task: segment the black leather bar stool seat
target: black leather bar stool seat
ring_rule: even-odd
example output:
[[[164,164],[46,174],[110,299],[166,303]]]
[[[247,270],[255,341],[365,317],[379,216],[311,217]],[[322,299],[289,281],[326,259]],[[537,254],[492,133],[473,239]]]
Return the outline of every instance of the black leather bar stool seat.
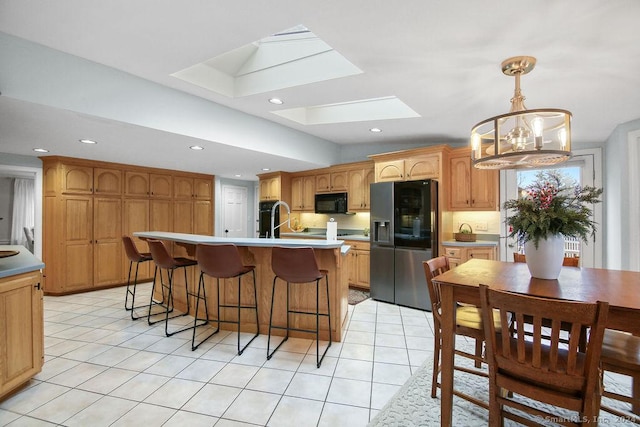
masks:
[[[289,331],[295,331],[315,333],[316,343],[316,360],[318,369],[332,343],[331,334],[330,300],[327,270],[319,270],[313,249],[309,247],[290,248],[278,247],[272,247],[272,269],[276,276],[273,281],[267,352],[268,361],[282,344],[288,340]],[[302,311],[290,309],[290,290],[291,284],[307,285],[315,281],[316,299],[316,311]],[[278,277],[287,283],[286,293],[286,301],[287,317],[286,326],[273,326],[273,311],[275,296],[276,284]],[[290,314],[315,315],[315,329],[306,329],[294,328],[290,326]],[[320,316],[328,318],[329,342],[321,357],[319,350],[319,320]],[[270,349],[271,329],[286,329],[286,336],[271,353]],[[326,286],[326,313],[319,313],[319,282],[324,277]]]
[[[129,267],[125,300],[125,310],[130,311],[132,320],[136,320],[142,316],[135,315],[135,310],[141,308],[146,308],[150,305],[146,304],[136,306],[135,303],[136,288],[138,280],[138,272],[140,263],[152,261],[151,253],[143,253],[139,252],[133,240],[130,236],[123,236],[122,239],[126,255],[129,260]],[[135,262],[135,274],[133,284],[131,282],[131,278],[133,266]],[[131,298],[131,302],[129,304],[129,298]]]
[[[190,298],[195,295],[188,290],[187,267],[197,265],[197,261],[192,259],[180,257],[171,257],[163,242],[159,240],[148,240],[147,242],[153,259],[160,274],[155,275],[160,277],[160,285],[163,292],[163,303],[155,302],[153,298],[156,284],[155,276],[152,290],[149,310],[148,315],[148,322],[150,325],[163,321],[161,320],[151,320],[152,312],[151,308],[155,305],[163,304],[165,308],[165,333],[167,337],[175,334],[196,327],[194,326],[184,327],[170,332],[168,328],[170,319],[177,317],[189,315],[190,309]],[[182,268],[184,272],[185,290],[185,295],[187,308],[184,313],[170,317],[168,316],[173,310],[174,306],[173,295],[173,281],[175,269]],[[164,301],[164,291],[166,288],[167,292],[166,304]]]
[[[259,334],[259,321],[258,317],[256,281],[255,274],[255,265],[243,265],[240,253],[234,244],[199,244],[196,249],[196,258],[201,271],[196,302],[196,317],[194,321],[194,329],[192,341],[192,350],[194,350],[201,344],[219,331],[220,323],[227,323],[238,324],[237,345],[238,355],[242,354],[247,347]],[[195,340],[195,327],[197,321],[202,320],[207,324],[209,317],[206,295],[205,274],[216,279],[217,309],[217,328],[196,345]],[[240,343],[241,309],[255,310],[256,326],[257,330],[254,336],[241,348]],[[220,279],[237,278],[237,304],[220,304]],[[254,305],[243,305],[241,297],[242,276],[251,272],[253,276],[253,283]],[[220,307],[227,308],[233,308],[237,310],[236,320],[222,320],[220,314]],[[202,299],[205,305],[205,319],[198,319],[199,304]]]

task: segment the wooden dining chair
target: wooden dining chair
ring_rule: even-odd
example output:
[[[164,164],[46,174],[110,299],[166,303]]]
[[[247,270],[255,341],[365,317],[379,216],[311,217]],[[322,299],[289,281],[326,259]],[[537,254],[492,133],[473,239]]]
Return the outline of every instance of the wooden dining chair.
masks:
[[[606,372],[610,372],[631,377],[631,396],[624,395],[619,392],[607,389],[607,382],[605,378],[603,396],[630,404],[630,411],[624,412],[609,405],[602,404],[601,408],[606,411],[612,413],[617,416],[622,420],[628,420],[640,424],[640,381],[640,337],[635,336],[627,333],[606,329],[604,336],[601,358],[602,369]]]
[[[434,359],[432,377],[431,397],[436,398],[436,389],[441,386],[437,379],[441,369],[440,359],[441,353],[442,339],[441,335],[442,331],[440,288],[431,280],[436,276],[449,270],[449,260],[444,256],[423,261],[423,265],[432,306],[432,312],[434,324]],[[480,311],[478,307],[465,305],[456,307],[456,335],[472,338],[475,342],[475,354],[454,348],[454,354],[474,360],[475,368],[480,368],[483,361],[484,333]],[[487,409],[487,403],[461,392],[454,390],[455,395]],[[486,377],[486,372],[461,366],[454,365],[454,369],[461,371]]]
[[[487,362],[489,366],[489,426],[502,425],[505,418],[527,425],[535,424],[537,419],[553,420],[556,424],[581,425],[584,420],[597,423],[602,389],[602,377],[599,367],[605,326],[609,307],[607,302],[589,303],[547,299],[490,289],[487,285],[480,285],[481,307],[486,340]],[[563,344],[559,339],[561,324],[571,325],[568,344]],[[589,328],[586,350],[582,353],[579,344],[582,327]],[[534,332],[532,336],[523,333],[525,315],[533,319]],[[552,330],[549,341],[542,338],[541,330],[543,321],[550,322]],[[578,413],[568,417],[560,412],[554,413],[556,406]],[[543,408],[521,397],[548,404]],[[494,319],[497,313],[501,320],[501,327],[495,326]],[[532,417],[528,418],[505,408],[513,408]]]

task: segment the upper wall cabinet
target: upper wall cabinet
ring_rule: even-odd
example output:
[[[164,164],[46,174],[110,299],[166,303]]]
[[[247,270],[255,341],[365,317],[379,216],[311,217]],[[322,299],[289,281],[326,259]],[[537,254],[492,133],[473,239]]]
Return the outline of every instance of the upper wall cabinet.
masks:
[[[61,192],[67,194],[83,194],[120,195],[122,191],[122,174],[121,170],[108,168],[95,168],[88,166],[73,164],[65,164],[59,169],[62,177],[62,183]],[[56,186],[52,184],[45,184],[49,189]],[[55,173],[49,177],[55,179]]]
[[[410,151],[402,153],[393,153],[382,155],[370,156],[375,159],[375,174],[376,182],[403,181],[426,179],[437,179],[441,177],[441,168],[442,152],[424,153]]]
[[[470,155],[470,149],[464,148],[455,150],[450,157],[450,166],[451,174],[449,194],[449,208],[453,211],[480,210],[499,210],[499,171],[477,169],[473,167]]]
[[[291,179],[289,174],[285,172],[270,172],[268,173],[258,175],[259,181],[259,197],[260,201],[275,201],[282,200],[291,206]]]
[[[370,211],[370,184],[375,181],[375,177],[373,165],[368,165],[363,168],[351,169],[348,172],[348,180],[349,184],[348,197],[348,210],[352,212],[361,211]]]
[[[302,211],[313,212],[315,209],[315,192],[316,177],[313,175],[309,175],[305,176],[299,176],[291,178],[291,211]]]
[[[347,171],[337,171],[335,172],[329,172],[318,174],[316,176],[316,193],[346,192],[348,189],[348,182]]]
[[[140,197],[145,198],[149,196],[149,174],[145,172],[137,171],[125,171],[125,188],[124,195],[128,197]]]

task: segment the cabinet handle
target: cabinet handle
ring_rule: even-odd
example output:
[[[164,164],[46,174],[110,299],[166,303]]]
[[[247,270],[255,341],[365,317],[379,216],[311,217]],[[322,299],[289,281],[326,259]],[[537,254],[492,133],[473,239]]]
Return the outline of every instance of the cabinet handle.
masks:
[[[41,285],[38,281],[38,283],[34,285],[34,288],[38,290],[42,289],[41,288]]]

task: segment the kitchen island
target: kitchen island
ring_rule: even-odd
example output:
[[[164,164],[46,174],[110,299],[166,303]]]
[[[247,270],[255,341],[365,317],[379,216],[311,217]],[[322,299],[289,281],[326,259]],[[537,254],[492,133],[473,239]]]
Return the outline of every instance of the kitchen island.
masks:
[[[134,236],[144,239],[157,239],[165,242],[168,248],[174,247],[174,256],[186,256],[195,257],[196,244],[233,244],[238,247],[244,264],[257,266],[255,270],[258,299],[258,316],[260,332],[266,334],[268,330],[271,305],[271,296],[274,274],[271,269],[271,249],[276,246],[289,247],[313,247],[319,267],[328,271],[332,329],[331,334],[333,340],[338,342],[342,340],[342,330],[348,314],[348,281],[345,257],[349,249],[342,240],[332,241],[313,239],[275,239],[253,238],[231,238],[168,232],[142,232],[135,232]],[[315,286],[297,285],[291,288],[290,303],[292,309],[303,311],[315,310],[316,299]],[[286,325],[286,295],[283,286],[278,286],[274,303],[273,323],[279,325]],[[222,304],[237,304],[237,279],[228,279],[220,296]],[[182,274],[176,274],[174,287],[176,309],[186,310],[186,298]],[[216,306],[215,279],[205,276],[207,285],[207,300],[209,308],[209,317],[215,320]],[[300,329],[311,329],[315,327],[315,316],[290,315],[291,326]],[[253,303],[253,292],[247,281],[252,280],[250,274],[242,277],[242,304]],[[242,331],[252,332],[256,330],[255,319],[252,313],[242,313]],[[195,293],[200,272],[196,267],[188,267],[192,270],[188,279],[190,292]],[[226,320],[235,318],[237,312],[233,309],[221,309],[221,317]],[[329,335],[327,324],[320,321],[321,339],[327,340]],[[326,299],[324,292],[320,292],[319,307],[326,307]],[[291,331],[289,336],[309,337],[309,334]],[[221,324],[221,328],[234,330],[235,325]],[[195,301],[191,301],[191,310],[195,309]],[[283,334],[283,331],[274,330],[273,334]]]
[[[34,376],[41,371],[44,360],[43,300],[41,268],[45,265],[23,246],[11,245],[0,245],[0,402],[12,392],[29,381]]]

